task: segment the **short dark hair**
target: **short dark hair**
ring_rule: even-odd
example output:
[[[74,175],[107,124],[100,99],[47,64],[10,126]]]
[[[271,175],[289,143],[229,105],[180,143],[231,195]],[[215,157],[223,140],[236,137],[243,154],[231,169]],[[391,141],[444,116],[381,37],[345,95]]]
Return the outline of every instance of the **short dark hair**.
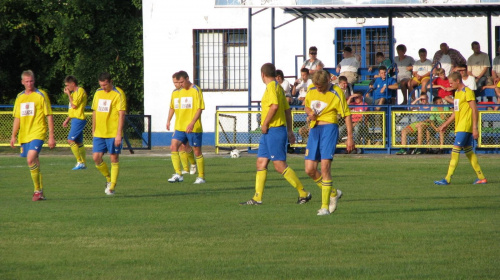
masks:
[[[419,49],[418,53],[420,54],[421,53],[427,53],[427,50],[424,48],[420,48],[422,49]]]
[[[112,75],[106,72],[103,72],[99,75],[98,80],[102,82],[105,81],[110,81],[112,80],[111,76]]]
[[[385,57],[385,55],[381,52],[377,52],[376,55],[376,57]]]
[[[284,75],[283,71],[278,69],[277,71],[276,69],[276,77],[278,77],[278,76],[282,78],[283,79],[284,79]]]
[[[302,72],[309,74],[309,69],[307,68],[302,68],[301,71]]]
[[[378,71],[382,70],[387,71],[387,67],[385,65],[381,65],[378,69],[380,70]]]
[[[175,72],[172,76],[173,80],[174,78],[177,79],[177,76],[178,72]]]
[[[75,76],[69,75],[65,77],[64,82],[67,83],[75,83],[73,84],[78,85],[78,82]]]
[[[407,50],[406,46],[403,44],[401,44],[397,46],[396,49],[396,50],[400,50],[406,52]]]
[[[183,79],[189,78],[189,76],[187,72],[182,70],[176,73],[176,79],[185,78]]]
[[[343,49],[343,51],[350,52],[352,52],[352,48],[348,46],[345,46]]]
[[[475,45],[480,45],[480,43],[476,41],[474,41],[471,43],[471,47],[473,47]]]
[[[309,52],[313,51],[317,52],[317,47],[316,46],[312,46],[309,48]]]
[[[267,77],[271,77],[275,78],[276,76],[276,70],[275,66],[271,63],[264,63],[261,68],[261,72]]]
[[[437,96],[436,95],[433,99],[433,103],[436,103],[436,101],[442,99],[441,97]]]
[[[348,81],[346,76],[339,76],[338,80],[339,78],[339,82],[343,81],[347,82]]]

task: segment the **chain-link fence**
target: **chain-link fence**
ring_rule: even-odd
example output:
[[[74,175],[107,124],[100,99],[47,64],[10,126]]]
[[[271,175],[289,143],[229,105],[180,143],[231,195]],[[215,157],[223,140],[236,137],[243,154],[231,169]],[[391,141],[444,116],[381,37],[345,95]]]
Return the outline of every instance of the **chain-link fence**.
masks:
[[[140,149],[151,149],[151,116],[145,115],[125,115],[124,134],[124,148],[128,148],[129,150]],[[67,141],[67,137],[70,130],[70,124],[66,127],[61,126],[68,116],[67,112],[59,112],[53,111],[54,129],[55,139],[58,147],[69,147]],[[0,146],[10,146],[10,142],[11,138],[13,121],[13,111],[0,111]],[[92,113],[85,113],[85,115],[87,122],[83,132],[83,143],[85,147],[92,147],[93,140],[92,131]],[[46,139],[48,139],[48,131],[47,135]],[[46,142],[43,146],[47,146]]]
[[[361,148],[375,148],[379,149],[392,148],[424,148],[433,149],[452,148],[455,139],[454,128],[454,121],[450,124],[445,132],[440,132],[438,128],[451,116],[452,112],[450,108],[445,106],[429,106],[419,111],[408,111],[407,107],[392,110],[388,107],[382,108],[382,111],[376,111],[377,107],[368,105],[363,111],[354,111],[355,107],[351,108],[351,116],[353,123],[353,136],[356,147]],[[251,107],[250,111],[245,110],[239,111],[226,111],[218,110],[216,122],[216,148],[257,147],[261,133],[260,125],[261,121],[259,107]],[[478,122],[480,135],[477,144],[477,148],[500,148],[500,111],[479,111],[479,118]],[[305,112],[299,109],[292,111],[293,129],[297,142],[290,147],[306,147],[309,129]],[[347,131],[344,123],[344,119],[339,117],[339,136],[337,147],[344,148],[347,137]]]

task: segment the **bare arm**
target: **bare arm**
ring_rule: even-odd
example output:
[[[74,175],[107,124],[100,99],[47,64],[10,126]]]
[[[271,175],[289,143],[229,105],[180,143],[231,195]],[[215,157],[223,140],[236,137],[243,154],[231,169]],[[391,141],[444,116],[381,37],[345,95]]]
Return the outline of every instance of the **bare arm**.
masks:
[[[53,117],[52,115],[47,115],[48,126],[49,130],[49,136],[48,145],[50,149],[53,149],[56,145],[54,130],[54,126]]]
[[[175,112],[175,110],[171,108],[170,107],[169,114],[167,119],[166,128],[168,132],[170,129],[170,123],[173,116]]]
[[[92,118],[92,133],[93,137],[95,133],[96,119],[96,113],[97,112],[93,111]]]
[[[18,118],[14,118],[12,132],[10,143],[11,148],[13,148],[15,147],[16,139],[17,134],[20,127],[20,119]]]
[[[118,125],[117,134],[115,138],[115,143],[113,144],[117,147],[121,145],[122,139],[123,128],[125,120],[125,116],[126,112],[120,110],[119,113]]]
[[[477,124],[478,122],[478,111],[477,106],[475,100],[470,100],[472,101],[468,101],[469,105],[472,110],[472,121],[473,137],[474,139],[478,139],[479,136]]]
[[[276,113],[279,107],[278,104],[272,104],[269,109],[268,113],[261,127],[263,135],[268,133],[269,123]]]
[[[186,133],[191,133],[197,120],[201,117],[202,111],[202,109],[197,109],[195,115],[192,120],[189,124],[186,129]]]
[[[286,111],[285,109],[285,113],[287,125],[287,131],[289,142],[290,144],[294,144],[296,139],[295,140],[295,136],[293,132],[293,124],[291,112],[291,109],[287,109]]]
[[[355,147],[355,145],[353,139],[353,126],[351,118],[351,116],[350,115],[345,117],[345,123],[347,130],[347,135],[346,148],[348,152],[352,151]]]
[[[453,112],[449,118],[439,127],[439,131],[442,132],[444,132],[451,122],[455,120],[455,112]]]

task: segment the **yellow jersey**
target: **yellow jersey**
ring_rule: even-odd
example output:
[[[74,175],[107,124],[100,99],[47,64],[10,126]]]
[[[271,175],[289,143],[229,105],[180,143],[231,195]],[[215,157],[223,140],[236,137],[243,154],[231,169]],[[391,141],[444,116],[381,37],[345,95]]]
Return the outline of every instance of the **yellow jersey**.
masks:
[[[261,102],[262,112],[261,121],[261,125],[263,124],[269,112],[270,107],[274,104],[278,105],[278,109],[269,124],[269,128],[274,127],[285,126],[287,125],[285,111],[291,108],[290,107],[286,99],[283,88],[279,84],[277,81],[272,81],[266,85],[266,89],[262,98]]]
[[[194,117],[196,113],[199,109],[204,110],[205,106],[202,91],[199,87],[193,84],[190,89],[187,90],[183,88],[181,88],[178,94],[178,112],[176,112],[175,130],[185,132],[187,127]],[[196,121],[192,131],[194,133],[199,133],[203,132],[201,120],[201,115]],[[173,102],[174,109],[175,111],[175,99]]]
[[[76,107],[75,109],[72,108],[70,103],[69,107],[68,114],[70,118],[76,118],[82,120],[86,119],[85,118],[84,112],[87,102],[87,94],[85,90],[81,87],[78,87],[77,90],[72,93],[71,94],[73,101],[73,105],[77,106]]]
[[[457,90],[455,93],[454,103],[455,123],[455,132],[465,132],[472,133],[472,110],[469,105],[468,101],[475,101],[475,94],[469,87],[465,87],[461,90]]]
[[[50,101],[46,92],[36,88],[35,91],[29,94],[24,91],[18,94],[14,105],[13,118],[20,118],[20,129],[18,135],[18,142],[22,144],[30,142],[36,139],[45,141],[45,139],[47,132],[47,123],[46,116],[52,115],[52,113]]]
[[[311,87],[306,95],[305,102],[305,106],[311,109],[316,113],[317,117],[317,121],[322,121],[337,124],[338,122],[338,117],[339,113],[342,117],[350,116],[351,114],[346,101],[345,96],[341,88],[335,85],[331,84],[329,89],[326,93],[322,93],[318,91],[316,87]]]
[[[114,86],[111,91],[107,92],[100,88],[95,93],[92,105],[92,109],[95,113],[95,126],[94,137],[107,138],[112,138],[116,137],[118,131],[119,115],[119,111],[126,111],[126,97],[122,89]]]

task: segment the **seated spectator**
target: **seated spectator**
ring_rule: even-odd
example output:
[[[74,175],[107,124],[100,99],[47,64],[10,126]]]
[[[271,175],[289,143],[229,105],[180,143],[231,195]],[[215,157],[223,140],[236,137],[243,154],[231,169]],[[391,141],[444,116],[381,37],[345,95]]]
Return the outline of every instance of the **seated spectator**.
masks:
[[[290,83],[286,80],[284,79],[284,75],[283,71],[278,69],[277,71],[276,69],[276,81],[280,84],[284,91],[285,95],[288,98],[286,99],[291,98],[291,88]]]
[[[440,140],[440,144],[439,153],[443,153],[444,139],[445,132],[439,130],[439,127],[447,120],[449,116],[452,116],[449,114],[431,114],[429,121],[430,126],[427,131],[427,136],[428,140],[430,138],[430,134],[433,133],[439,132]],[[438,96],[433,98],[433,104],[438,105],[443,105],[443,99]],[[449,107],[434,107],[430,110],[433,111],[449,111]]]
[[[347,99],[351,95],[352,89],[349,85],[346,77],[345,76],[341,76],[337,79],[338,83],[338,86],[343,90],[345,98]]]
[[[345,46],[343,52],[343,57],[342,61],[338,64],[336,68],[336,72],[339,73],[339,76],[345,76],[349,84],[353,84],[357,81],[358,77],[357,71],[360,66],[361,56],[353,54],[351,47]]]
[[[421,85],[421,92],[426,94],[427,89],[427,85],[430,80],[430,72],[432,69],[432,65],[431,61],[427,57],[427,52],[425,48],[421,48],[418,53],[420,59],[416,61],[413,66],[413,77],[408,83],[408,88],[411,93],[411,99],[413,100],[415,97],[414,88]]]
[[[301,78],[296,80],[292,88],[292,95],[293,99],[291,103],[289,101],[289,104],[295,106],[299,106],[303,105],[308,88],[312,83],[312,80],[309,78],[310,74],[308,69],[306,68],[302,68],[301,71]]]
[[[379,73],[380,77],[376,79],[373,85],[370,85],[370,88],[374,90],[368,92],[365,97],[365,101],[369,104],[384,105],[392,96],[394,91],[398,89],[398,85],[395,79],[391,77],[387,77],[387,68],[384,66],[379,66]],[[380,107],[375,109],[380,111]],[[374,96],[370,96],[371,93]]]
[[[376,59],[377,65],[372,67],[369,67],[368,70],[369,71],[371,72],[373,69],[374,68],[378,69],[381,66],[385,66],[388,70],[392,66],[392,62],[389,58],[385,58],[384,54],[381,52],[377,52],[375,57]],[[378,78],[379,77],[378,73],[377,75],[374,75],[374,79]]]
[[[468,67],[467,68],[467,74],[474,77],[476,84],[476,88],[479,89],[485,85],[488,78],[490,74],[489,72],[490,62],[489,56],[485,53],[480,51],[480,45],[477,41],[473,41],[471,45],[472,51],[473,49],[473,54],[468,58],[467,63]]]
[[[405,54],[407,50],[406,45],[401,44],[396,47],[396,49],[398,56],[395,57],[394,61],[398,67],[397,72],[398,70],[397,77],[397,81],[400,85],[403,97],[403,105],[407,104],[408,100],[408,81],[410,81],[412,77],[413,63],[414,65],[415,61],[412,57]],[[396,93],[394,93],[393,99],[392,103],[395,104],[396,98]]]
[[[317,49],[314,45],[309,48],[309,59],[305,61],[304,62],[301,68],[302,69],[306,68],[309,69],[309,77],[313,77],[312,76],[315,72],[323,69],[324,68],[324,64],[318,59],[317,58]]]
[[[467,65],[463,64],[459,65],[458,64],[457,71],[461,74],[462,80],[464,85],[474,91],[477,90],[477,85],[474,77],[468,74],[467,67]]]
[[[482,90],[490,88],[493,88],[495,90],[495,94],[497,99],[497,104],[500,104],[500,81],[496,84],[495,84],[483,86]],[[497,106],[493,108],[493,110],[497,110],[500,108]]]
[[[436,74],[437,72],[438,77],[437,78],[433,80],[433,87],[437,89],[438,89],[438,96],[446,101],[447,104],[453,104],[453,97],[454,91],[451,87],[448,79],[445,75],[445,70],[442,68],[438,68]],[[443,100],[440,101],[443,103]]]
[[[495,85],[499,83],[500,81],[500,55],[496,56],[493,61],[491,73],[492,84]],[[500,45],[498,48],[498,53],[500,54]]]
[[[367,132],[367,119],[361,114],[351,114],[351,119],[353,127],[353,137],[355,144],[359,144],[361,141],[362,133],[363,131]],[[347,102],[349,106],[356,106],[350,108],[351,113],[354,112],[360,112],[367,111],[367,107],[357,107],[360,106],[364,106],[368,105],[363,101],[363,96],[361,92],[356,92],[348,98]],[[339,139],[342,139],[347,136],[347,129],[345,124],[339,128]]]
[[[417,144],[422,145],[423,140],[423,136],[426,132],[429,125],[429,120],[422,121],[418,121],[410,124],[404,128],[401,132],[401,145],[407,145],[407,135],[413,135],[417,134]],[[414,105],[418,103],[422,105],[428,104],[428,96],[425,94],[421,94],[421,96],[413,101],[410,105]],[[406,148],[402,148],[395,154],[400,155],[405,155],[409,152]],[[423,150],[419,149],[414,150],[414,154],[421,154]],[[431,107],[421,107],[416,110],[429,110]],[[427,144],[430,140],[428,136]]]

